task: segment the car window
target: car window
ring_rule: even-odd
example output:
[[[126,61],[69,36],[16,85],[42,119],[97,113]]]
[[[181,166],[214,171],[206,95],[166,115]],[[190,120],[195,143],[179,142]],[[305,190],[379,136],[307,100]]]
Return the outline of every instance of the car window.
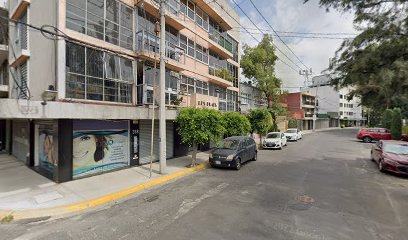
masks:
[[[220,147],[220,148],[225,149],[237,149],[238,145],[239,147],[240,141],[238,140],[224,139]]]
[[[387,132],[383,129],[380,129],[379,131],[380,133],[384,133]]]
[[[386,129],[385,131],[386,133],[390,133],[390,130]]]
[[[266,138],[279,138],[279,133],[271,133],[267,135]]]
[[[388,153],[402,155],[408,155],[408,145],[400,144],[388,144],[384,146],[384,151]]]
[[[371,129],[367,132],[371,132],[375,133],[380,132],[376,129]]]

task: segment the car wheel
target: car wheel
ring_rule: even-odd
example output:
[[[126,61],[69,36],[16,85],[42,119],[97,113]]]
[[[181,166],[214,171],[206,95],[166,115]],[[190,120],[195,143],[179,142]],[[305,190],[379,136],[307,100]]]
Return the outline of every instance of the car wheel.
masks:
[[[372,138],[367,136],[363,138],[363,142],[365,143],[369,143],[372,142]]]
[[[257,161],[257,153],[256,151],[253,159],[251,160],[256,161]]]
[[[383,164],[383,160],[380,160],[378,166],[380,172],[384,172],[385,170]]]
[[[240,170],[241,166],[241,159],[238,158],[236,161],[235,170]]]

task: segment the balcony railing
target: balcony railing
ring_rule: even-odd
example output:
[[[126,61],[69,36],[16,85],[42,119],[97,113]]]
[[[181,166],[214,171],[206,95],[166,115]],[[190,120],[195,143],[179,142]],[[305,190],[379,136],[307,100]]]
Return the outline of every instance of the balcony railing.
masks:
[[[153,93],[153,86],[152,86],[145,84],[138,84],[140,85],[136,85],[136,105],[149,105],[153,104],[153,98],[154,100]],[[166,90],[165,95],[165,102],[166,106],[174,107],[178,105],[177,103],[176,105],[178,98],[179,100],[179,94],[175,91],[170,91]],[[158,91],[156,93],[156,105],[159,105],[158,100]],[[158,90],[158,85],[157,87],[156,85],[156,90]]]
[[[159,44],[160,40],[159,37],[155,36],[154,34],[144,30],[142,30],[136,33],[136,35],[137,42],[136,43],[136,49],[140,51],[148,51],[150,52],[159,54]],[[185,50],[174,44],[168,41],[166,41],[166,49],[165,53],[167,58],[174,60],[184,65],[186,62],[186,57]]]

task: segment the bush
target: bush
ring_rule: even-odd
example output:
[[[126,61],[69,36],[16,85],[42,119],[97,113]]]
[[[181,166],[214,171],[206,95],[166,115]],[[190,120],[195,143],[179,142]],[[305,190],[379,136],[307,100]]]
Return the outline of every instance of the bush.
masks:
[[[408,126],[403,126],[402,129],[402,133],[404,134],[408,134]]]
[[[401,109],[399,108],[394,108],[392,112],[392,115],[391,128],[390,128],[393,139],[397,139],[399,140],[401,136],[402,126],[402,118]]]
[[[247,135],[251,130],[251,125],[247,117],[236,112],[227,112],[223,114],[223,117],[226,131],[225,133],[228,137],[230,136],[234,136]]]
[[[297,119],[293,118],[289,118],[288,121],[288,128],[297,128]]]
[[[386,109],[382,117],[382,127],[389,129],[391,129],[391,127],[393,111],[392,109]]]

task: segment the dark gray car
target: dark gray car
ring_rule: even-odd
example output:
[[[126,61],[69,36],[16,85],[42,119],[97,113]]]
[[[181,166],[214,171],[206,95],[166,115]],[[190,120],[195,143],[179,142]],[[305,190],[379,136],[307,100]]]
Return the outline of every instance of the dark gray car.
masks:
[[[233,136],[235,137],[230,137],[223,140],[221,146],[213,150],[210,154],[209,158],[209,162],[212,167],[222,167],[233,168],[237,170],[241,168],[242,163],[246,162],[250,160],[256,161],[257,157],[257,151],[255,142],[252,138],[243,136]]]

